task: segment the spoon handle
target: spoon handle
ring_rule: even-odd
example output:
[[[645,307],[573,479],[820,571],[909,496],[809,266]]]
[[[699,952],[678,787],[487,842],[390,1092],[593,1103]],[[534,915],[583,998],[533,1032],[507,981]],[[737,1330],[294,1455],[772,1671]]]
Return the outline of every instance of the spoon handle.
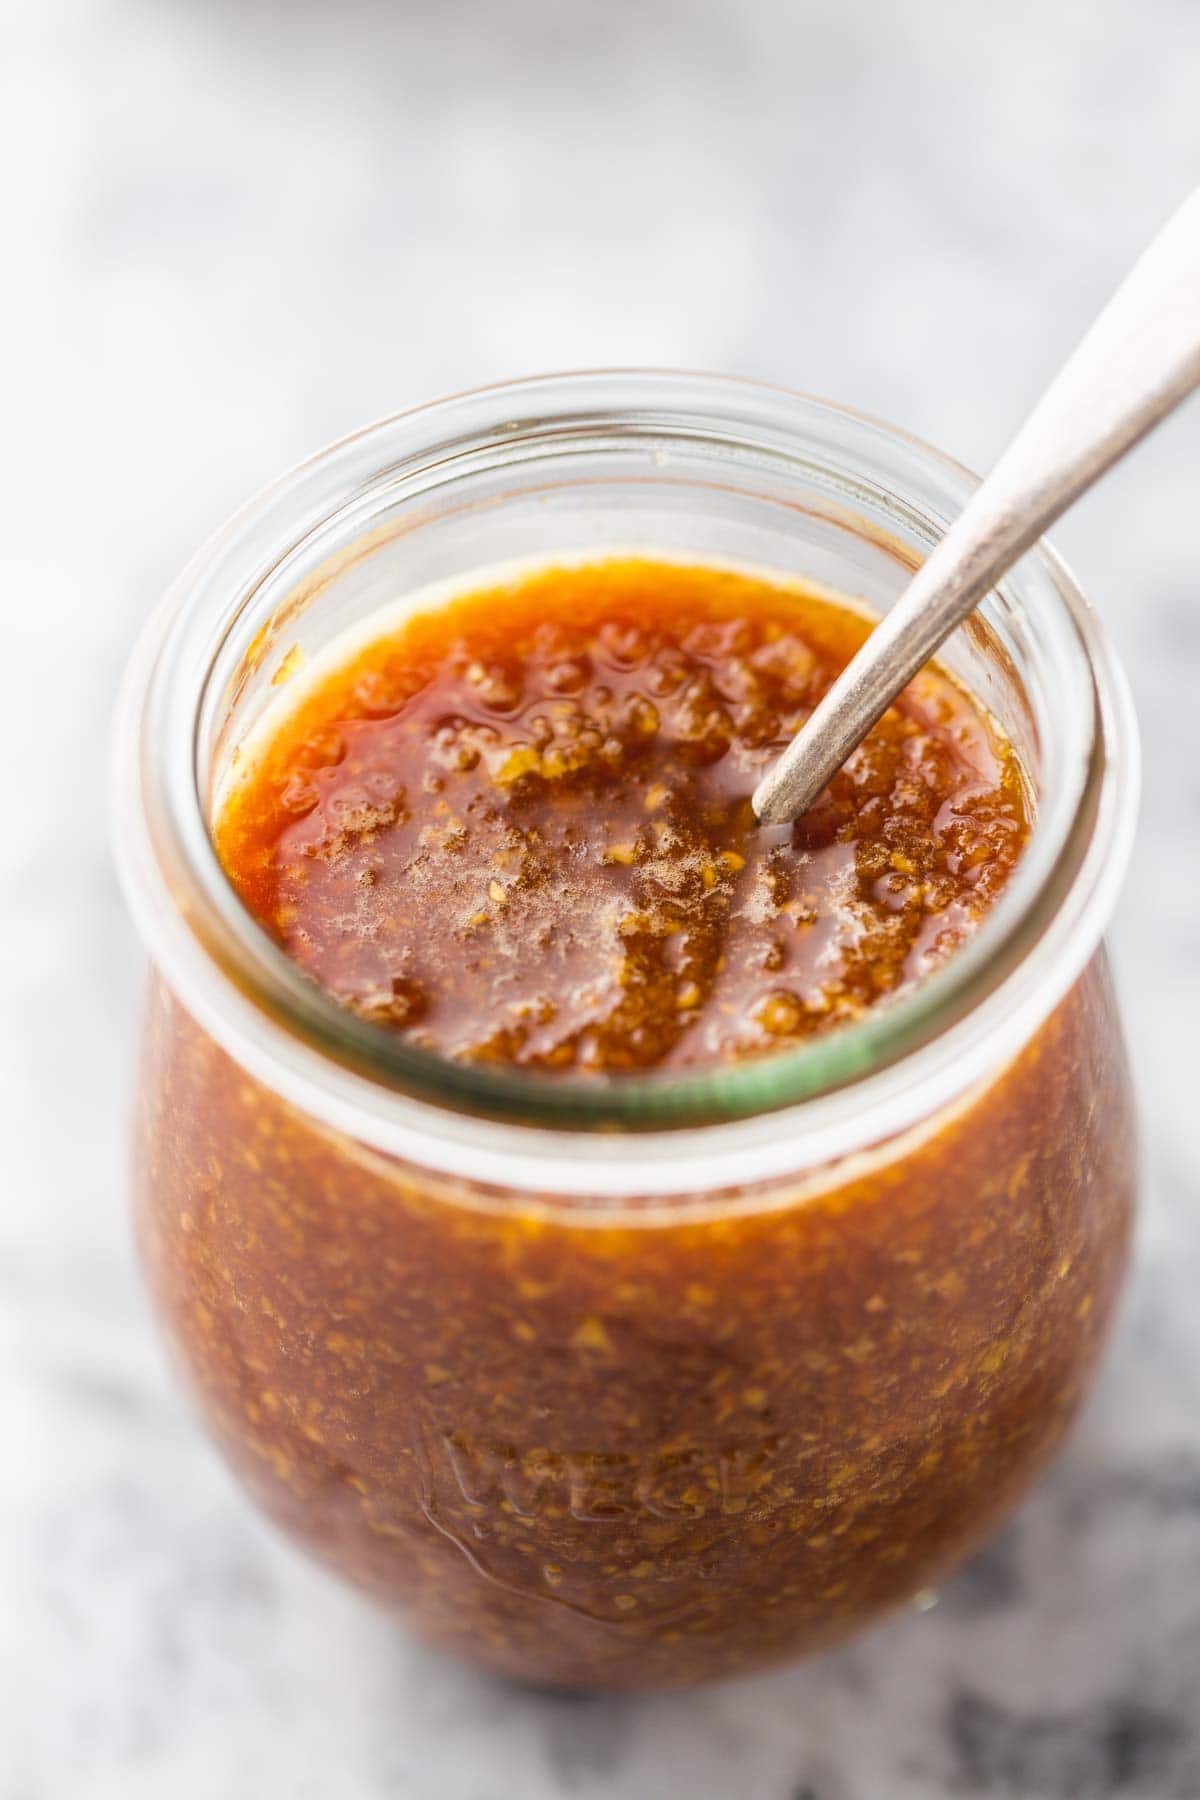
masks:
[[[804,811],[902,689],[1014,562],[1072,502],[1200,385],[1200,193],[1198,188],[1152,242],[1052,383],[1020,431],[909,584],[760,783],[752,798],[755,811],[762,822],[781,825]]]

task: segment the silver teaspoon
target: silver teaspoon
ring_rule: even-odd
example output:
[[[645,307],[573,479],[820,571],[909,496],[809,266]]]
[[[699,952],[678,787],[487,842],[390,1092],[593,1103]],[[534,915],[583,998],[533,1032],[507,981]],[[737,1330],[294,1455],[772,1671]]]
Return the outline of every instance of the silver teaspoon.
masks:
[[[877,626],[755,789],[751,804],[765,824],[782,824],[803,813],[899,693],[1005,572],[1077,498],[1200,385],[1200,192],[1197,188],[1146,250],[1045,393],[1015,439],[913,578],[901,598]]]

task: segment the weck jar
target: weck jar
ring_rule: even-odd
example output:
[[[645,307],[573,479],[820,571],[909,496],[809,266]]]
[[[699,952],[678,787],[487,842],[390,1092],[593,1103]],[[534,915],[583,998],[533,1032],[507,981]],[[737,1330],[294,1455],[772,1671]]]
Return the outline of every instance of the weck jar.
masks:
[[[822,1648],[926,1589],[1002,1520],[1056,1447],[1091,1379],[1125,1265],[1135,1182],[1135,1127],[1120,1027],[1101,940],[1129,853],[1137,784],[1136,738],[1125,685],[1098,623],[1061,563],[1043,546],[1028,555],[948,644],[942,660],[1007,732],[1028,778],[1035,828],[1010,884],[969,943],[905,998],[802,1047],[731,1067],[589,1084],[436,1058],[339,1006],[298,971],[241,907],[212,848],[213,813],[241,749],[291,666],[406,597],[421,608],[499,565],[643,548],[814,580],[885,612],[971,490],[970,475],[904,434],[823,402],[720,378],[617,372],[541,379],[467,395],[388,419],[321,453],[253,501],[193,560],[146,631],[127,679],[117,730],[118,841],[125,886],[152,960],[133,1159],[137,1231],[154,1300],[209,1430],[256,1500],[291,1536],[431,1638],[511,1676],[576,1688],[688,1683]]]

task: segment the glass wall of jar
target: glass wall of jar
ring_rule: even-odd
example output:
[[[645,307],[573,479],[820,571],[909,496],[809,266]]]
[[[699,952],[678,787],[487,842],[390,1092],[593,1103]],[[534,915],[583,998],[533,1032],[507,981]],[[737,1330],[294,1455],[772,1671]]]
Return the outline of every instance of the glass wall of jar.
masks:
[[[1050,551],[1033,552],[947,647],[944,661],[1003,725],[1022,759],[1036,827],[1010,886],[969,944],[913,993],[850,1027],[764,1060],[681,1076],[583,1082],[441,1061],[339,1007],[302,976],[240,907],[215,858],[209,829],[231,771],[294,666],[401,605],[420,610],[508,565],[641,552],[783,572],[887,608],[971,487],[969,475],[902,434],[815,400],[709,377],[602,373],[541,380],[466,396],[385,421],[319,455],[253,502],[194,559],[147,632],[128,677],[117,732],[118,838],[125,883],[152,959],[134,1173],[139,1238],[157,1305],[211,1430],[259,1503],[293,1536],[432,1637],[509,1674],[570,1686],[680,1684],[830,1644],[936,1581],[1007,1513],[1059,1441],[1086,1387],[1111,1316],[1127,1248],[1136,1152],[1128,1076],[1101,940],[1130,847],[1137,746],[1125,687],[1093,614]]]

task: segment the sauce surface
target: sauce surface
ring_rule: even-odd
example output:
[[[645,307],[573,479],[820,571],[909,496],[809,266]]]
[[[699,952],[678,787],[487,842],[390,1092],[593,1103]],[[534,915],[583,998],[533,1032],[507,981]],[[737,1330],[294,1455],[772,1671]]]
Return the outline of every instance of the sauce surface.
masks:
[[[539,571],[410,619],[304,688],[228,797],[216,827],[217,851],[242,900],[294,961],[346,1006],[447,1057],[595,1073],[710,1065],[781,1048],[850,1020],[920,980],[963,942],[1005,885],[1029,833],[1022,781],[1011,747],[962,690],[935,669],[914,680],[804,818],[783,830],[759,828],[748,799],[763,770],[805,719],[870,629],[870,620],[817,594],[718,569],[631,559]]]

